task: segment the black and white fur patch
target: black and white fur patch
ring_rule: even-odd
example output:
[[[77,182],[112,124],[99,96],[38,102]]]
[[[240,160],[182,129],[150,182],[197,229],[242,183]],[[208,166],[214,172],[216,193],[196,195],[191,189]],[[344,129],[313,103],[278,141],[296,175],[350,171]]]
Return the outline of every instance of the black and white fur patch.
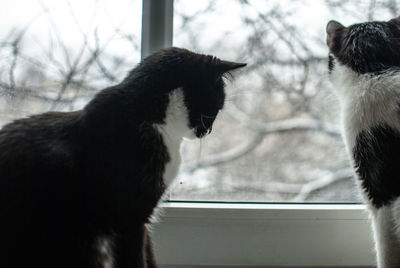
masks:
[[[371,211],[373,227],[377,253],[377,263],[379,268],[400,267],[400,118],[400,19],[396,18],[386,22],[371,22],[356,24],[346,27],[335,21],[329,22],[327,26],[327,42],[330,52],[328,65],[331,80],[340,101],[343,135],[347,150],[355,170],[360,188]]]

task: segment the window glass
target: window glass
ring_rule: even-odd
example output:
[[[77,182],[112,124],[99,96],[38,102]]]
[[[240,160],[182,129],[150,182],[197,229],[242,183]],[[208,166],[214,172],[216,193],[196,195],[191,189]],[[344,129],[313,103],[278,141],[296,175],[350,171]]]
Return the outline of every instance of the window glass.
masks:
[[[385,20],[398,15],[400,1],[284,0],[254,1],[248,0],[206,0],[200,1],[174,0],[174,45],[209,54],[225,59],[248,63],[248,67],[235,73],[235,79],[227,79],[227,96],[225,108],[215,123],[212,135],[199,141],[186,141],[182,149],[185,160],[177,181],[170,193],[170,200],[285,202],[359,202],[359,198],[340,134],[338,105],[327,76],[327,49],[325,45],[325,24],[331,19],[337,19],[346,25],[369,19]],[[1,8],[0,45],[0,126],[15,118],[52,110],[75,110],[80,108],[100,89],[120,81],[139,60],[142,0],[89,0],[85,1],[73,0],[12,0]]]
[[[187,141],[183,149],[185,161],[175,188],[170,193],[171,200],[200,200],[282,202],[360,202],[359,197],[340,134],[339,107],[328,79],[327,56],[328,52],[325,42],[325,26],[330,19],[336,19],[346,25],[371,19],[386,20],[398,15],[400,1],[282,0],[259,1],[255,0],[238,0],[198,1],[176,0],[174,8],[174,45],[185,47],[199,52],[213,54],[225,59],[248,63],[248,67],[234,74],[236,79],[228,79],[226,90],[227,96],[225,108],[214,126],[212,135],[199,141]]]
[[[13,0],[3,4],[1,11],[2,22],[0,26],[0,91],[0,126],[12,119],[50,110],[74,110],[80,108],[93,96],[96,91],[119,81],[125,76],[128,70],[140,60],[141,0],[119,0],[117,5],[116,1],[106,0],[62,0],[58,1],[46,0]]]

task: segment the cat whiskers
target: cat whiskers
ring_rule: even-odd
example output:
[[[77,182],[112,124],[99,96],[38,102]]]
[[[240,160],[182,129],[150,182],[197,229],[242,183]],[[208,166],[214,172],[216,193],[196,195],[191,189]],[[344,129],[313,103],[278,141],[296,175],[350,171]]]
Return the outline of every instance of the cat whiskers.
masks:
[[[251,97],[255,95],[257,96],[260,94],[257,92],[251,92],[247,90],[241,90],[234,92],[229,94],[229,93],[227,94],[225,99],[225,103],[230,102],[236,101],[241,99],[243,97]]]

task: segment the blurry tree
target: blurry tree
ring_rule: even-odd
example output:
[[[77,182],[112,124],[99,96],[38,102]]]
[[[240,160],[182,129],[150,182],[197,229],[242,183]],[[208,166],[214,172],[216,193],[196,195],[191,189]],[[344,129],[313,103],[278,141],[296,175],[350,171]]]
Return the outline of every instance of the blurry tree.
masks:
[[[236,76],[233,86],[228,89],[228,99],[224,114],[220,117],[213,136],[201,143],[200,150],[196,142],[188,144],[186,148],[191,158],[182,169],[181,183],[172,193],[172,198],[197,200],[205,196],[213,200],[276,201],[354,202],[360,200],[354,185],[353,176],[340,134],[339,108],[327,77],[327,49],[325,43],[325,25],[332,18],[347,24],[375,19],[382,20],[397,16],[399,1],[344,1],[340,0],[312,1],[303,0],[291,1],[266,1],[236,0],[236,9],[230,1],[228,13],[233,14],[232,26],[219,32],[220,40],[207,38],[212,28],[225,19],[222,10],[228,6],[228,1],[209,1],[199,10],[187,14],[188,1],[176,0],[177,13],[183,17],[175,30],[176,39],[194,49],[201,48],[218,55],[226,55],[234,60],[248,62],[249,66]],[[311,18],[318,17],[319,13],[323,13],[318,25],[307,21]],[[211,28],[204,27],[203,14],[207,14]]]
[[[349,167],[338,125],[339,114],[337,104],[327,77],[327,53],[324,28],[329,18],[352,23],[369,19],[381,19],[397,16],[400,2],[396,0],[343,1],[339,0],[273,0],[269,1],[245,0],[228,1],[224,0],[207,0],[195,5],[189,0],[175,0],[175,44],[181,46],[232,60],[249,62],[248,67],[236,74],[234,79],[228,77],[227,98],[225,109],[217,121],[212,135],[200,141],[187,142],[183,148],[185,161],[177,185],[170,194],[173,199],[199,200],[272,201],[342,201],[346,202],[359,200],[353,189],[352,171]],[[113,42],[123,42],[131,48],[131,54],[139,54],[139,39],[135,34],[122,32],[117,26],[110,37],[103,41],[98,34],[99,26],[81,33],[82,38],[79,46],[70,47],[64,33],[57,28],[57,21],[49,9],[43,7],[43,14],[48,20],[48,40],[34,40],[39,50],[34,53],[29,48],[32,42],[29,25],[22,28],[12,28],[0,43],[0,125],[20,116],[51,110],[73,110],[82,107],[98,90],[121,80],[125,73],[138,62],[131,58],[111,54],[107,48]],[[325,12],[329,17],[320,25],[306,24],[307,16],[314,16],[313,12]],[[219,13],[228,7],[236,17],[230,17],[228,23],[223,23],[226,19]],[[78,25],[72,6],[68,12]]]

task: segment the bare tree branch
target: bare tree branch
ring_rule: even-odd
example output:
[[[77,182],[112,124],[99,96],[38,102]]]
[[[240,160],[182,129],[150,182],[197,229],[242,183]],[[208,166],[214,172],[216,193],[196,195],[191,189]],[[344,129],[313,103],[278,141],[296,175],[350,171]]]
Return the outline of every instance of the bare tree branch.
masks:
[[[242,123],[252,130],[256,131],[265,135],[273,133],[281,133],[297,131],[311,131],[320,132],[338,140],[341,140],[341,133],[337,126],[328,123],[313,119],[301,118],[293,118],[275,121],[267,122],[259,122],[251,119],[247,114],[242,111],[235,105],[231,104],[229,107],[230,114],[236,118]]]
[[[307,183],[303,185],[300,191],[297,195],[292,201],[297,202],[301,202],[307,200],[307,197],[314,192],[321,189],[326,188],[334,183],[338,182],[339,181],[352,178],[354,173],[352,169],[350,168],[346,168],[348,169],[337,170],[339,171],[332,172],[324,176],[318,178]]]
[[[297,131],[311,131],[320,132],[332,137],[336,139],[341,139],[341,134],[337,127],[315,120],[311,119],[295,118],[283,120],[265,123],[263,124],[258,124],[257,126],[253,126],[253,128],[260,132],[264,134],[268,134],[275,133],[273,134],[282,133]]]
[[[386,6],[390,12],[393,17],[395,17],[399,16],[399,11],[398,4],[396,0],[388,0],[384,2],[384,6],[385,4]]]
[[[258,132],[253,138],[247,139],[245,143],[241,144],[238,146],[225,152],[214,155],[209,156],[205,159],[194,163],[190,163],[186,164],[184,170],[187,172],[191,173],[198,169],[214,166],[233,161],[247,154],[253,150],[263,141],[264,135]]]
[[[253,124],[252,128],[257,130],[256,135],[252,138],[247,140],[246,143],[242,144],[235,148],[219,154],[208,156],[207,158],[196,163],[189,163],[185,169],[188,172],[193,172],[198,169],[212,166],[216,166],[225,163],[238,159],[246,155],[252,151],[262,142],[266,135],[271,134],[277,134],[302,131],[314,131],[321,132],[337,139],[340,139],[341,135],[337,128],[334,127],[315,120],[309,119],[293,118],[295,119],[290,119],[266,123],[255,126]]]

